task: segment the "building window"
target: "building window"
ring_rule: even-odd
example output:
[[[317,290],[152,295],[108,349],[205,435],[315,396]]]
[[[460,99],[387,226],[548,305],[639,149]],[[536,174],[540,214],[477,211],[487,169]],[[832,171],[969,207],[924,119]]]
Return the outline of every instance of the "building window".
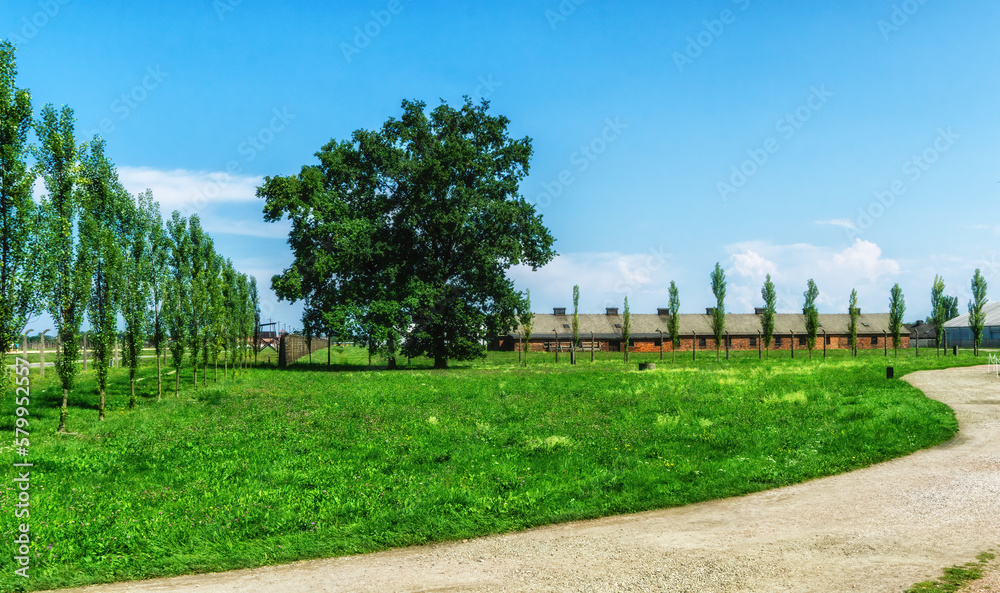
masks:
[[[749,344],[752,348],[757,346],[757,337],[750,337],[749,340]]]
[[[876,336],[872,336],[871,339],[871,344],[873,345],[877,345],[878,343],[878,337]]]
[[[775,337],[774,339],[774,343],[776,348],[780,348],[782,345],[782,338],[780,337]]]
[[[699,346],[702,347],[706,347],[707,345],[707,343],[706,338],[699,338]]]
[[[806,346],[806,338],[804,337],[800,337],[799,340],[799,345],[802,346]]]
[[[827,335],[825,337],[825,343],[828,345],[832,344],[831,343],[831,336]]]

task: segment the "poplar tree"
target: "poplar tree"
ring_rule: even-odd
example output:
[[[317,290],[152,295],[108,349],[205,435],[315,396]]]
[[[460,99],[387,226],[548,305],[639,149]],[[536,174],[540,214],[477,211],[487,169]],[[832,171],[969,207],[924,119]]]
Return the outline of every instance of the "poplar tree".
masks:
[[[169,271],[170,243],[164,230],[158,203],[154,202],[150,204],[149,219],[149,264],[147,268],[150,300],[150,326],[149,330],[157,365],[157,402],[162,400],[162,358],[167,339],[167,327],[164,308],[167,288],[170,276]]]
[[[209,286],[209,307],[211,314],[210,348],[213,365],[213,381],[218,383],[218,360],[221,352],[224,348],[226,319],[230,313],[226,311],[223,292],[224,280],[224,273],[226,262],[219,254],[213,252],[210,273],[211,282]]]
[[[105,420],[106,388],[118,330],[117,317],[121,309],[121,297],[125,289],[122,279],[124,271],[124,255],[122,247],[125,236],[121,214],[131,199],[120,184],[114,167],[104,154],[104,141],[95,137],[89,144],[82,160],[80,181],[83,188],[83,212],[81,218],[81,243],[85,247],[93,269],[87,313],[92,337],[94,360],[99,392],[98,419]]]
[[[818,312],[815,303],[816,299],[819,295],[819,290],[812,278],[807,281],[807,290],[803,293],[805,298],[804,305],[804,311],[807,336],[807,344],[809,351],[810,358],[812,358],[812,352],[815,346],[816,339],[819,325]]]
[[[123,358],[129,370],[130,389],[129,408],[133,408],[135,404],[136,377],[146,339],[151,329],[150,306],[151,302],[153,254],[157,240],[154,230],[160,223],[151,190],[137,195],[134,207],[130,200],[122,213],[130,217],[126,225],[124,268],[124,288],[122,292],[122,314],[125,321],[125,334]]]
[[[530,340],[532,335],[534,314],[531,310],[530,290],[526,290],[523,306],[523,310],[519,314],[519,320],[522,327],[525,341],[524,354],[524,366],[527,367],[527,358],[530,351]]]
[[[624,303],[622,325],[622,333],[624,357],[624,363],[628,365],[629,359],[629,345],[631,325],[631,318],[629,305],[627,296],[625,296]]]
[[[856,289],[852,289],[849,301],[848,311],[849,315],[849,326],[848,330],[849,336],[849,343],[855,356],[857,351],[857,326],[859,314],[857,295]]]
[[[974,355],[978,356],[979,350],[982,340],[983,332],[985,324],[985,315],[983,308],[987,302],[987,283],[985,279],[978,268],[977,268],[971,281],[971,286],[973,297],[968,303],[969,321],[974,340]]]
[[[726,278],[720,263],[717,262],[711,276],[711,281],[712,291],[716,299],[716,306],[713,311],[711,324],[715,338],[716,349],[717,353],[717,362],[721,357],[721,346],[725,328],[725,310]]]
[[[190,273],[190,313],[188,337],[188,343],[193,369],[193,385],[197,390],[198,384],[198,367],[199,355],[202,351],[202,342],[204,338],[207,303],[207,291],[205,257],[206,249],[206,243],[210,240],[201,228],[200,220],[197,215],[192,215],[188,220],[188,234],[190,245],[189,257]]]
[[[80,203],[76,193],[79,158],[74,136],[74,118],[72,109],[64,105],[59,112],[50,104],[43,108],[35,129],[40,144],[36,152],[36,166],[45,183],[47,194],[42,203],[44,222],[44,241],[46,248],[38,254],[43,260],[43,284],[46,288],[49,312],[55,324],[61,350],[56,362],[62,388],[62,396],[58,432],[67,432],[68,396],[79,368],[79,336],[90,288],[89,259],[79,240]]]
[[[946,316],[947,312],[944,292],[945,284],[942,277],[936,275],[932,285],[931,296],[931,315],[929,322],[935,325],[936,350],[938,355],[940,355],[940,347],[943,339],[944,329],[944,323],[947,321]]]
[[[890,316],[889,327],[892,336],[894,352],[894,356],[898,356],[898,346],[900,338],[900,332],[902,325],[903,316],[905,312],[905,303],[902,290],[897,282],[891,290],[890,297],[889,312]]]
[[[187,221],[175,210],[166,225],[167,237],[169,241],[169,278],[164,300],[164,316],[169,337],[171,358],[175,374],[175,397],[179,395],[180,381],[180,371],[190,337],[191,325],[191,268],[190,253],[192,249]]]
[[[572,324],[573,339],[571,349],[571,363],[575,365],[576,363],[576,348],[579,338],[579,308],[580,290],[579,285],[574,285],[573,290],[573,302],[574,310]]]
[[[670,315],[668,321],[668,331],[670,335],[672,346],[671,353],[673,363],[675,360],[675,353],[680,344],[679,334],[680,336],[679,310],[680,302],[678,289],[674,281],[671,281],[668,292],[669,296],[668,305]]]
[[[764,302],[763,313],[761,317],[762,335],[763,344],[769,358],[769,347],[772,343],[775,327],[775,318],[777,297],[774,283],[772,282],[770,274],[767,274],[764,285],[761,290],[761,294]]]
[[[256,277],[248,274],[248,288],[249,292],[248,297],[250,303],[252,307],[252,325],[250,334],[251,340],[250,344],[253,349],[253,355],[254,363],[256,363],[259,344],[259,331],[261,319],[261,313],[259,299],[259,294]],[[324,326],[326,330],[328,341],[330,338],[329,324],[326,320],[326,315],[324,315]],[[249,355],[247,359],[249,363]]]
[[[17,342],[29,318],[40,310],[43,305],[37,281],[41,259],[38,255],[44,251],[37,238],[39,210],[32,199],[32,185],[34,176],[27,165],[27,158],[31,149],[28,143],[28,134],[32,126],[32,112],[30,92],[16,87],[15,49],[9,41],[1,41],[0,46],[0,296],[0,369],[7,369],[6,359],[10,345]],[[0,372],[0,392],[5,394],[9,373]]]

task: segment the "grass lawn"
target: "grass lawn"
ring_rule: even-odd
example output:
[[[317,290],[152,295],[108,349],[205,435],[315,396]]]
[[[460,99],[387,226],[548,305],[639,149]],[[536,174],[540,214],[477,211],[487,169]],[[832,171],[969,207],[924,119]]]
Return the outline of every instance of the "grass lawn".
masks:
[[[862,467],[945,441],[958,429],[953,412],[900,380],[886,380],[885,365],[895,365],[897,377],[913,370],[987,362],[985,356],[936,357],[933,350],[883,357],[881,350],[852,358],[838,351],[827,358],[801,350],[792,361],[786,351],[761,362],[754,351],[717,364],[714,352],[664,361],[655,371],[637,372],[637,362],[658,360],[658,355],[634,355],[627,371],[618,355],[599,354],[594,364],[586,353],[574,368],[563,353],[557,366],[549,354],[531,353],[528,368],[517,367],[517,353],[491,353],[486,360],[439,372],[423,359],[394,372],[367,370],[367,354],[352,348],[334,348],[330,370],[325,350],[285,371],[262,364],[236,378],[192,389],[190,369],[183,370],[181,397],[173,397],[173,375],[165,379],[164,401],[155,402],[155,366],[142,368],[144,397],[135,410],[127,410],[127,370],[113,369],[107,421],[98,423],[93,371],[83,374],[70,400],[69,428],[76,436],[56,436],[60,392],[54,372],[31,376],[30,430],[30,580],[15,576],[16,500],[13,397],[5,397],[0,408],[0,463],[9,468],[1,484],[0,538],[9,544],[0,559],[0,590],[28,590],[262,565],[509,531],[549,523],[680,505],[752,492]]]

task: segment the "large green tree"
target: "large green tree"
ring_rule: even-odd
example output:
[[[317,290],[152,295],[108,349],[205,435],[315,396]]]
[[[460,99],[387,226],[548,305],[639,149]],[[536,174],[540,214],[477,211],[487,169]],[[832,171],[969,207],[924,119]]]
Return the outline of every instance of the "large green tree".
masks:
[[[762,334],[763,344],[769,358],[769,348],[773,338],[775,326],[775,318],[777,298],[774,282],[773,284],[770,274],[767,274],[764,284],[761,290],[764,306],[762,315],[760,320],[762,329]]]
[[[75,143],[73,110],[63,106],[59,112],[51,105],[45,105],[35,126],[39,144],[36,154],[36,166],[45,183],[47,194],[42,203],[44,222],[44,243],[46,248],[38,254],[43,270],[43,284],[46,288],[49,312],[54,322],[60,348],[57,364],[63,395],[57,432],[67,432],[68,396],[79,368],[79,337],[90,289],[90,261],[79,240],[80,204],[76,189],[79,171],[79,149]]]
[[[625,365],[629,363],[629,350],[631,335],[631,315],[627,296],[625,296],[622,323],[622,339]]]
[[[971,287],[973,299],[968,302],[969,320],[969,324],[973,335],[974,343],[974,355],[978,357],[978,353],[982,340],[983,332],[985,324],[985,314],[983,309],[988,300],[987,297],[987,283],[980,270],[977,268],[971,281]]]
[[[28,165],[29,146],[28,134],[32,126],[32,112],[30,92],[16,87],[15,47],[3,40],[0,44],[0,369],[7,369],[6,358],[10,345],[17,342],[29,318],[40,310],[43,304],[36,280],[43,260],[36,255],[44,250],[38,241],[38,210],[32,197],[32,184],[34,177]],[[6,382],[10,375],[0,370],[0,393],[6,394]]]
[[[894,356],[898,356],[898,348],[905,309],[905,302],[903,293],[898,283],[896,283],[891,290],[890,296],[889,311],[890,318],[889,323],[889,329],[892,335],[894,352]]]
[[[725,329],[725,311],[726,279],[724,271],[718,261],[713,271],[710,276],[712,291],[716,299],[716,306],[713,310],[711,324],[715,340],[718,361],[722,357],[720,352]]]
[[[819,295],[819,290],[813,279],[808,279],[807,284],[807,289],[804,293],[804,312],[807,337],[807,346],[809,350],[810,359],[812,356],[812,352],[815,346],[816,339],[819,326],[818,312],[816,306],[816,300]]]
[[[667,325],[671,340],[672,345],[671,354],[673,363],[675,360],[675,353],[680,344],[679,333],[680,333],[679,312],[680,302],[678,289],[674,281],[671,281],[668,291],[669,299],[668,297],[669,316]]]
[[[162,400],[162,366],[164,350],[167,343],[167,328],[165,307],[169,278],[170,241],[164,229],[158,203],[153,202],[149,214],[149,264],[147,268],[150,293],[149,329],[157,366],[157,401]]]
[[[489,115],[487,100],[476,106],[468,97],[459,109],[443,103],[428,113],[422,101],[403,101],[401,118],[390,118],[379,131],[356,130],[349,141],[331,141],[317,154],[320,164],[305,166],[297,176],[266,178],[257,195],[265,199],[264,220],[275,221],[287,215],[293,226],[288,240],[296,259],[292,266],[271,280],[279,299],[302,300],[325,311],[350,309],[379,330],[366,332],[389,343],[406,331],[405,355],[430,355],[439,369],[447,366],[449,359],[469,359],[485,355],[486,338],[512,329],[522,298],[505,273],[512,265],[525,264],[535,269],[551,260],[553,239],[532,206],[519,194],[519,183],[527,174],[532,150],[530,138],[510,139],[507,117]]]

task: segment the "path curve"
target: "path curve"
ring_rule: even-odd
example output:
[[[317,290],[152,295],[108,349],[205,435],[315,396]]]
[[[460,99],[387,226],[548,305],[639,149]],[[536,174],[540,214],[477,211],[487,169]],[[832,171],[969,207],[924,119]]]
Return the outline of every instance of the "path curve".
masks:
[[[810,592],[850,591],[879,593],[902,591],[916,582],[937,578],[944,567],[971,561],[980,553],[1000,544],[1000,379],[985,372],[985,366],[911,373],[905,380],[956,410],[961,432],[946,444],[858,471],[750,495],[675,508],[544,527],[516,533],[355,556],[300,562],[287,565],[74,589],[78,593],[146,592],[269,593],[468,591],[479,592],[535,591]]]

